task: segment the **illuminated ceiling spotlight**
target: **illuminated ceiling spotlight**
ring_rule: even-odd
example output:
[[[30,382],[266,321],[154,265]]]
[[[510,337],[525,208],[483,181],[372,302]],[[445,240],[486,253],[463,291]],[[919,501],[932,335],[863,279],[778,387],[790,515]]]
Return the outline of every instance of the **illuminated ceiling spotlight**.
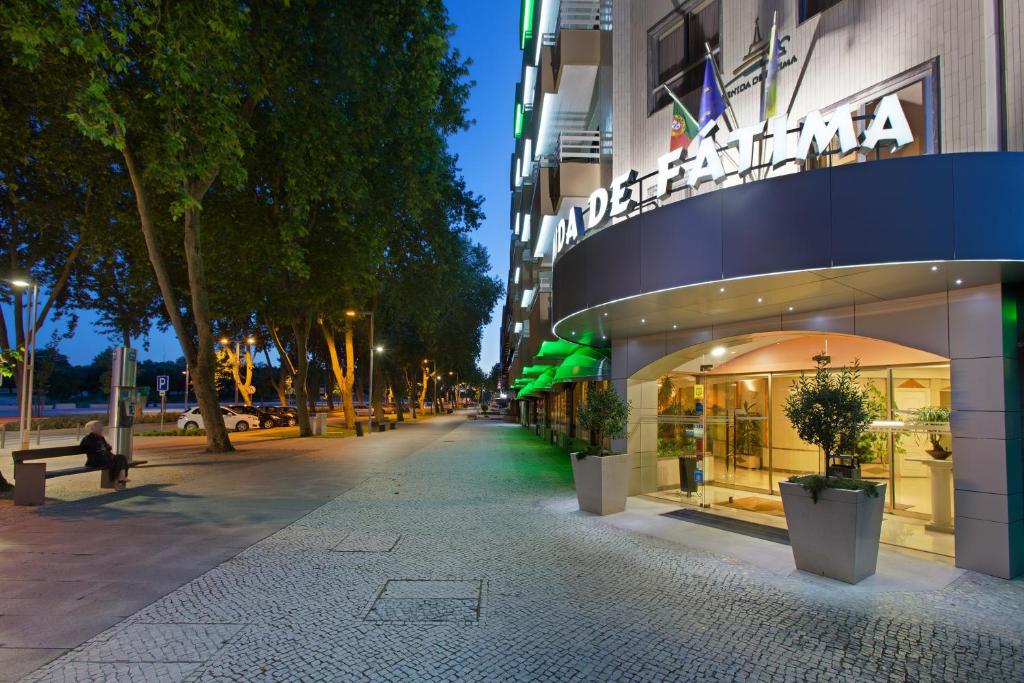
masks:
[[[710,353],[714,357],[720,357],[726,354],[726,348],[723,346],[717,346],[712,348]]]

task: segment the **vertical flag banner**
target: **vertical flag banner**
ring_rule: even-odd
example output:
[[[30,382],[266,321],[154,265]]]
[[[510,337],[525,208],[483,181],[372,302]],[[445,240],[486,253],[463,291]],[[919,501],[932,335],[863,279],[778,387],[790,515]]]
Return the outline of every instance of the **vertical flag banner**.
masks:
[[[723,96],[716,77],[711,55],[707,55],[706,61],[703,86],[701,94],[699,128],[702,129],[710,121],[717,120],[727,109]]]
[[[670,151],[680,148],[687,148],[697,136],[699,129],[697,122],[687,109],[676,97],[672,96],[673,102],[673,109],[671,122]]]
[[[761,110],[761,120],[767,120],[777,115],[777,84],[779,68],[779,56],[780,48],[777,30],[777,12],[773,19],[769,43],[769,54]]]

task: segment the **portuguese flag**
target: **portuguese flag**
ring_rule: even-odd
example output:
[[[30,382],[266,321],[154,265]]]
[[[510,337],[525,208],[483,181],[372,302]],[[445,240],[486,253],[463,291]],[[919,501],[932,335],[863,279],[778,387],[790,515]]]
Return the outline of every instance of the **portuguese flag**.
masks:
[[[697,137],[699,130],[697,122],[679,100],[673,96],[673,111],[671,123],[670,151],[688,147],[691,141]]]

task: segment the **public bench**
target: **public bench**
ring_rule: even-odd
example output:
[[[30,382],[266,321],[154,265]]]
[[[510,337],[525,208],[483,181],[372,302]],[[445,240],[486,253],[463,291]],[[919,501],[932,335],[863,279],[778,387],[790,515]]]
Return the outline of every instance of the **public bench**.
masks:
[[[40,505],[44,503],[45,495],[45,480],[53,478],[95,472],[100,472],[100,487],[106,489],[116,488],[106,468],[80,466],[48,471],[45,462],[28,462],[77,455],[85,455],[86,451],[79,445],[30,449],[13,451],[15,485],[14,490],[14,505]],[[134,461],[132,466],[143,465],[145,461]]]

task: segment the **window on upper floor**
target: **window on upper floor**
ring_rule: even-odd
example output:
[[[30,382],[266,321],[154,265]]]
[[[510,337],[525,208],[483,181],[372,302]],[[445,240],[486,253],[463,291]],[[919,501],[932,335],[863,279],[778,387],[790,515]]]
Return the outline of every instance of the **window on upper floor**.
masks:
[[[853,107],[854,127],[859,136],[870,123],[869,119],[884,96],[894,93],[898,97],[914,138],[913,142],[894,152],[882,145],[867,155],[857,150],[844,155],[839,155],[837,141],[833,140],[824,154],[809,159],[805,167],[809,170],[832,167],[856,162],[939,153],[938,124],[939,120],[938,75],[938,63],[933,60],[823,110],[827,112],[844,105]]]
[[[671,103],[671,99],[661,86],[669,87],[692,113],[699,109],[700,89],[703,83],[705,57],[708,45],[715,59],[720,61],[721,0],[702,0],[685,4],[682,10],[676,10],[648,31],[649,115]]]
[[[797,0],[799,15],[799,22],[802,22],[842,2],[844,0]]]

